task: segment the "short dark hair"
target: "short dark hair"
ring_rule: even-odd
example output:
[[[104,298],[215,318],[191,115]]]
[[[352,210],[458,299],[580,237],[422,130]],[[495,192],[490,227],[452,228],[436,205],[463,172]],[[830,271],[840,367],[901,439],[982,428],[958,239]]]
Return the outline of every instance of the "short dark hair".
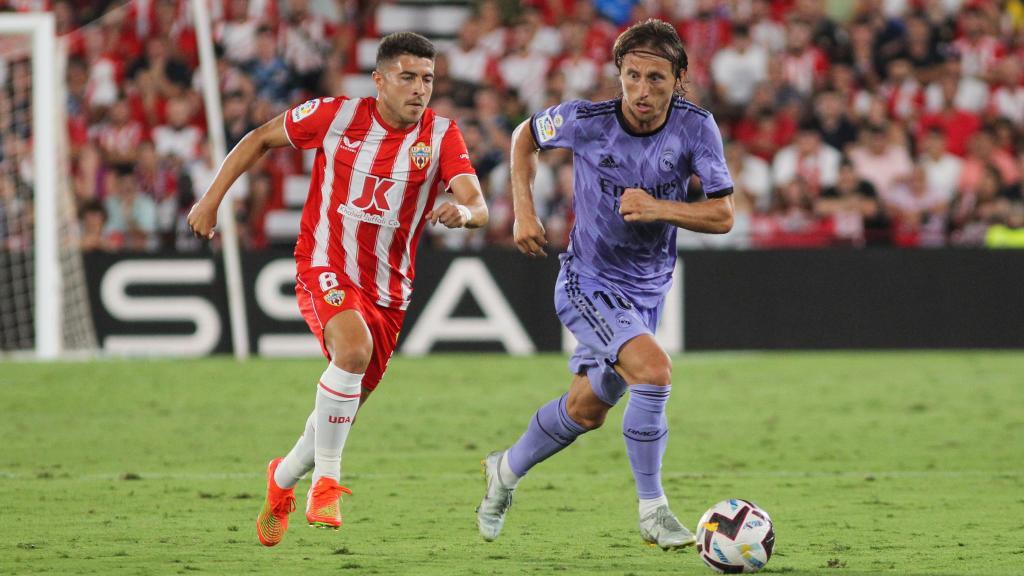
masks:
[[[436,57],[437,51],[432,42],[422,35],[411,32],[397,32],[385,36],[381,41],[377,51],[376,66],[379,70],[382,65],[404,54],[425,58],[432,60]]]
[[[652,18],[645,21],[637,23],[631,26],[618,37],[613,48],[613,55],[616,66],[621,69],[622,61],[625,55],[631,52],[646,53],[667,59],[672,64],[674,76],[678,77],[680,70],[686,70],[688,66],[688,58],[682,43],[674,27],[670,24],[661,20]]]

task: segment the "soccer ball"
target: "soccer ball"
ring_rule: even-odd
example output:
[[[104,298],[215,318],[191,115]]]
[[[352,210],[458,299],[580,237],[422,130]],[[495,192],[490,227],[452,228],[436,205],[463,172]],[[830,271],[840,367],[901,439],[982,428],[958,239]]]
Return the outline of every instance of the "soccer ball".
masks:
[[[696,539],[696,549],[701,559],[713,570],[720,573],[755,573],[765,566],[772,554],[775,538],[772,521],[767,513],[752,502],[739,499],[730,499],[715,504],[700,518]]]

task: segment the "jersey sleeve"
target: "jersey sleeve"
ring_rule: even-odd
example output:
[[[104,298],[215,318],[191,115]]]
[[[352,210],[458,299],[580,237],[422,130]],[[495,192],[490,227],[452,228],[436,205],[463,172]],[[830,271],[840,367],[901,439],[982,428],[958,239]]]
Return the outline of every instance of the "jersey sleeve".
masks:
[[[704,120],[697,138],[692,156],[692,170],[700,178],[705,194],[709,199],[727,196],[733,192],[733,183],[725,159],[721,134],[713,116],[709,114]]]
[[[580,100],[571,100],[559,104],[537,113],[531,117],[530,126],[535,141],[541,149],[564,148],[573,147],[576,141],[577,131],[577,110],[584,101]]]
[[[455,177],[466,174],[475,175],[476,173],[471,163],[468,151],[462,135],[455,121],[452,121],[441,141],[440,160],[439,168],[441,179],[445,189],[449,189],[451,182]]]
[[[287,111],[285,115],[284,126],[286,134],[292,146],[298,149],[312,149],[322,146],[324,138],[340,107],[346,98],[327,97],[309,100]]]

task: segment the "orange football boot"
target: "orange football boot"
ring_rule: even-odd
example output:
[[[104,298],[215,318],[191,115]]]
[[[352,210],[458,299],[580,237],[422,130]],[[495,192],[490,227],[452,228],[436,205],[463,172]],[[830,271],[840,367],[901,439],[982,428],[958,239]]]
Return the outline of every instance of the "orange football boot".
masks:
[[[342,494],[352,495],[352,490],[338,484],[334,479],[324,476],[319,479],[310,489],[307,499],[306,514],[307,521],[311,527],[330,528],[337,530],[342,524],[342,517],[340,509],[340,503]]]
[[[296,509],[294,488],[279,488],[274,480],[274,472],[284,458],[276,458],[269,463],[267,471],[267,496],[264,506],[256,520],[256,529],[259,540],[265,546],[273,546],[281,542],[288,527],[288,514]]]

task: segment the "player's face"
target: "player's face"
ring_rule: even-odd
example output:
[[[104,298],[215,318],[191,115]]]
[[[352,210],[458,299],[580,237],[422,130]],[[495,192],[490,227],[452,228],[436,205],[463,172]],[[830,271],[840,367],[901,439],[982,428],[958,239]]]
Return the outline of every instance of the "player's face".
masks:
[[[623,114],[632,127],[641,131],[653,130],[664,122],[671,102],[677,80],[673,75],[672,65],[668,60],[652,55],[629,53],[623,57],[620,73],[620,78],[623,96]],[[685,72],[680,72],[680,80],[685,76]]]
[[[422,116],[429,102],[433,90],[434,74],[434,62],[430,59],[407,54],[403,54],[384,65],[382,70],[373,71],[373,76],[378,93],[378,99],[384,119],[398,128],[406,128],[418,122]]]

